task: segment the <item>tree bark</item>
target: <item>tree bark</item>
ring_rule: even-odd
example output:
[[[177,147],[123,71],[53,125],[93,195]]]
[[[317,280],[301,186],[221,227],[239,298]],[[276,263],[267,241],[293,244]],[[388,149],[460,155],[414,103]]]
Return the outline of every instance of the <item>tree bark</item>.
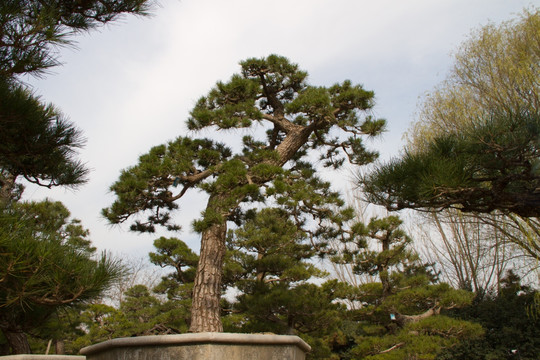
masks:
[[[384,299],[391,295],[391,287],[389,274],[389,270],[388,259],[380,265],[378,270],[380,279],[382,284],[382,294]],[[386,236],[382,241],[382,251],[388,253],[390,249],[390,240]]]
[[[202,233],[200,256],[193,288],[193,301],[192,303],[190,332],[222,332],[223,328],[220,317],[221,313],[220,305],[221,287],[223,263],[226,250],[226,243],[225,245],[227,227],[226,222],[218,224],[214,224]]]
[[[226,251],[226,233],[227,229],[226,218],[229,211],[239,204],[242,199],[236,199],[236,204],[230,204],[228,209],[223,207],[228,195],[221,194],[211,195],[206,209],[212,208],[224,217],[223,223],[215,223],[203,232],[201,242],[201,251],[193,289],[190,332],[222,332],[220,301],[223,264]],[[282,166],[291,159],[301,146],[306,143],[311,133],[315,130],[316,126],[304,127],[289,123],[291,129],[282,143],[276,149],[280,159],[271,162],[278,166]],[[272,179],[268,178],[259,180],[258,186]]]
[[[16,177],[12,174],[4,174],[6,175],[0,173],[0,206],[3,207],[7,206],[13,198],[14,194],[15,185],[15,181]]]
[[[439,315],[442,307],[438,306],[430,309],[421,314],[415,315],[407,315],[397,314],[396,319],[397,317],[397,322],[402,326],[403,326],[409,323],[415,323],[422,320],[430,317],[435,315]]]
[[[10,347],[13,354],[32,354],[31,349],[29,345],[27,337],[25,333],[19,330],[3,329],[2,328],[2,332],[6,339]]]
[[[55,342],[55,353],[58,355],[65,355],[65,341],[61,339],[57,339]]]

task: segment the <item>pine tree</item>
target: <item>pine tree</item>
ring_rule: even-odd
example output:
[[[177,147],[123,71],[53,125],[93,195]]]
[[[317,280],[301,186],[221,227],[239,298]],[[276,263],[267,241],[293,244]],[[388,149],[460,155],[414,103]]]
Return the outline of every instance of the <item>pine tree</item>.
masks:
[[[11,201],[20,199],[23,187],[18,181],[22,179],[46,187],[61,186],[76,187],[86,182],[88,170],[82,162],[76,158],[77,151],[84,143],[80,132],[60,111],[50,104],[43,103],[19,78],[23,75],[42,76],[48,69],[59,64],[57,47],[73,44],[72,36],[115,20],[125,14],[146,15],[151,5],[151,0],[119,0],[64,1],[52,0],[40,1],[18,0],[5,0],[0,3],[0,206],[7,206]]]
[[[242,151],[236,153],[224,144],[207,139],[179,138],[164,145],[156,146],[147,154],[140,157],[138,164],[122,172],[120,179],[110,188],[117,196],[116,200],[103,214],[113,223],[120,223],[137,214],[150,213],[146,221],[136,220],[131,229],[142,231],[154,231],[156,224],[178,229],[171,221],[171,211],[178,207],[177,201],[190,189],[195,188],[205,191],[209,197],[201,219],[195,222],[195,229],[201,233],[201,253],[194,287],[191,332],[221,331],[219,300],[228,221],[242,221],[241,203],[265,200],[265,186],[271,183],[277,184],[301,177],[303,169],[312,173],[315,168],[308,163],[313,160],[312,153],[319,151],[321,159],[327,167],[341,168],[347,158],[353,163],[362,164],[373,161],[377,154],[366,150],[362,142],[362,136],[375,136],[384,129],[384,121],[375,119],[365,114],[373,105],[373,93],[347,81],[327,88],[310,86],[306,83],[307,74],[283,57],[273,55],[260,59],[249,59],[241,63],[242,71],[227,82],[221,82],[196,104],[187,123],[189,130],[217,129],[228,130],[254,129],[259,124],[266,130],[266,138],[259,139],[244,135]],[[180,190],[173,194],[175,186],[180,186]]]
[[[6,205],[13,200],[18,200],[22,192],[22,186],[16,182],[22,178],[32,183],[47,187],[60,186],[76,187],[86,182],[88,171],[83,163],[76,158],[77,150],[81,148],[84,142],[80,132],[73,124],[68,121],[62,113],[51,105],[43,103],[25,87],[12,81],[8,81],[0,77],[0,205]]]
[[[514,20],[497,25],[489,24],[472,33],[471,37],[457,51],[453,67],[448,78],[426,96],[420,110],[420,116],[408,134],[409,142],[403,155],[377,167],[374,172],[361,178],[360,182],[370,202],[382,205],[391,210],[407,208],[438,211],[449,208],[470,212],[487,213],[498,211],[504,214],[516,214],[524,218],[538,217],[540,213],[540,167],[539,156],[540,116],[540,10],[532,8]]]
[[[225,269],[225,284],[236,289],[238,295],[232,303],[224,303],[224,326],[226,331],[256,333],[293,334],[301,337],[314,348],[309,358],[326,358],[331,354],[327,338],[335,333],[342,319],[345,307],[337,301],[341,284],[334,280],[325,280],[328,274],[317,267],[315,257],[324,255],[328,249],[323,239],[310,237],[309,232],[302,226],[307,224],[283,208],[271,207],[248,213],[248,218],[240,228],[229,231],[228,242],[228,251]]]
[[[449,315],[457,319],[477,322],[484,327],[485,333],[481,338],[469,339],[443,351],[437,358],[441,360],[514,359],[536,359],[540,350],[540,321],[537,311],[538,305],[535,301],[535,297],[538,297],[538,291],[526,285],[521,285],[521,279],[510,270],[503,279],[499,293],[478,294],[471,306],[453,310]]]
[[[151,0],[93,0],[87,1],[67,0],[48,0],[44,1],[26,0],[5,0],[0,3],[0,78],[9,78],[22,74],[41,75],[50,68],[59,64],[55,47],[68,45],[72,43],[71,36],[86,31],[97,28],[99,26],[116,20],[123,15],[127,14],[146,15],[151,8]]]
[[[88,233],[78,222],[68,222],[69,212],[61,203],[46,201],[41,203],[24,203],[16,204],[0,213],[0,251],[3,255],[3,260],[0,264],[1,281],[0,286],[0,329],[6,338],[14,353],[32,353],[24,332],[38,327],[60,308],[77,304],[100,296],[123,272],[118,263],[105,254],[94,256],[95,248],[91,247],[86,237]]]
[[[417,256],[409,249],[412,240],[401,228],[402,222],[396,215],[383,218],[372,218],[367,225],[357,225],[359,235],[335,260],[350,263],[357,275],[370,275],[377,280],[367,281],[352,292],[357,301],[361,303],[358,309],[349,311],[349,335],[355,343],[344,353],[354,358],[373,359],[403,359],[413,355],[419,358],[433,358],[441,348],[449,346],[469,337],[477,337],[483,333],[480,326],[464,321],[453,319],[441,314],[442,310],[465,306],[471,303],[473,294],[463,290],[456,290],[444,283],[437,283],[437,274],[433,272],[429,264],[422,264]]]
[[[183,241],[175,238],[166,238],[162,237],[154,241],[156,252],[149,253],[150,261],[154,264],[163,268],[172,268],[174,271],[163,277],[161,281],[152,291],[158,294],[166,294],[167,300],[162,307],[167,319],[164,323],[164,327],[168,326],[173,327],[175,332],[187,332],[191,319],[190,320],[191,301],[195,276],[196,272],[196,268],[199,258]]]

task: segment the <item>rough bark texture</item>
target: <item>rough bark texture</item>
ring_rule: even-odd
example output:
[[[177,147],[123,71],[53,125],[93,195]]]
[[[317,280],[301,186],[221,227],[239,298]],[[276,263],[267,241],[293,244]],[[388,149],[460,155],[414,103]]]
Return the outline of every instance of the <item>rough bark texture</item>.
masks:
[[[194,284],[192,308],[192,316],[190,328],[190,332],[222,332],[223,329],[220,317],[220,306],[219,302],[221,293],[221,286],[223,263],[226,250],[225,241],[227,228],[226,223],[212,225],[209,229],[205,230],[202,235],[200,256],[195,279]]]
[[[409,323],[415,323],[435,315],[439,315],[441,310],[441,307],[437,306],[430,309],[421,314],[415,315],[407,315],[397,314],[397,320],[400,325],[403,326]]]
[[[64,340],[60,340],[58,338],[55,342],[55,353],[58,355],[64,355],[65,353],[65,344]]]
[[[5,174],[0,173],[0,206],[6,206],[10,201],[14,195],[13,192],[15,188],[15,176],[9,173]]]
[[[11,348],[12,353],[17,354],[31,354],[31,350],[25,333],[21,331],[2,329],[2,332]]]
[[[379,266],[379,274],[381,281],[383,289],[383,298],[386,298],[391,295],[391,287],[389,275],[389,269],[388,260]],[[390,249],[390,240],[387,238],[382,240],[382,248],[383,252],[388,252]]]
[[[220,304],[223,263],[226,251],[226,233],[227,229],[226,220],[222,223],[214,224],[202,233],[200,256],[194,283],[192,302],[190,332],[223,332]],[[276,150],[280,157],[275,164],[282,166],[293,157],[298,150],[307,140],[314,128],[298,128],[291,132]],[[207,209],[212,208],[216,210],[221,208],[219,212],[226,218],[226,214],[232,209],[222,209],[226,195],[213,195],[209,200]],[[271,179],[260,179],[260,186]],[[241,199],[236,199],[237,206]]]

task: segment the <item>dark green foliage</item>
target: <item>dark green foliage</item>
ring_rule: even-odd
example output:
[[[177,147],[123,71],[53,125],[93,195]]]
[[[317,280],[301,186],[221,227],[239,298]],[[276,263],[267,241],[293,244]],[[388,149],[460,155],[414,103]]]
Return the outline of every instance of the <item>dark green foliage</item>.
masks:
[[[83,311],[81,315],[81,321],[87,329],[84,335],[75,341],[74,348],[80,348],[98,342],[114,338],[158,334],[171,334],[187,332],[190,319],[191,295],[198,256],[191,251],[184,242],[178,239],[162,237],[154,241],[155,252],[149,253],[150,261],[154,264],[163,268],[172,268],[173,272],[163,277],[160,283],[151,292],[145,285],[136,285],[127,290],[125,297],[117,308],[101,304],[93,304]],[[160,295],[165,294],[166,298]]]
[[[78,304],[60,308],[56,311],[45,321],[40,323],[39,326],[31,330],[27,333],[28,339],[32,353],[39,354],[45,354],[50,343],[49,354],[78,354],[79,348],[74,346],[79,338],[86,334],[81,328],[81,315],[83,311],[87,309],[89,305],[85,303]]]
[[[19,0],[3,0],[0,4],[0,64],[0,77],[31,73],[39,75],[49,68],[58,65],[56,46],[70,44],[70,35],[92,29],[98,26],[115,20],[122,15],[127,13],[142,15],[146,14],[150,6],[150,0],[99,0],[84,1],[70,0],[47,0],[41,1]]]
[[[530,310],[537,306],[534,301],[536,291],[527,286],[521,286],[519,278],[510,272],[503,282],[503,286],[498,295],[488,294],[483,296],[479,294],[471,306],[453,311],[451,315],[457,318],[477,322],[485,328],[485,335],[479,339],[466,341],[444,351],[437,359],[473,360],[478,359],[537,359],[540,352],[540,323],[539,319],[531,315]]]
[[[326,275],[312,263],[312,258],[324,248],[324,244],[315,244],[309,241],[308,235],[289,212],[276,208],[266,208],[256,212],[248,213],[249,217],[242,227],[230,232],[228,244],[229,251],[225,268],[225,281],[241,292],[233,304],[225,303],[227,315],[223,319],[225,330],[235,332],[270,332],[278,334],[298,334],[314,347],[315,351],[311,358],[324,358],[323,354],[330,354],[330,349],[325,338],[338,328],[344,307],[336,302],[341,284],[334,280],[317,285],[309,281]]]
[[[306,280],[317,273],[312,265],[306,262],[316,254],[316,249],[310,244],[306,242],[305,234],[296,225],[293,221],[289,220],[288,215],[285,211],[278,209],[266,208],[257,213],[240,228],[231,233],[229,246],[234,253],[234,260],[239,263],[245,272],[242,276],[248,278],[250,282],[256,279],[260,281],[269,277],[275,280],[285,280],[291,282]]]
[[[346,241],[344,249],[333,259],[341,263],[350,264],[354,272],[362,276],[370,275],[372,281],[366,280],[357,288],[349,288],[349,294],[342,297],[354,300],[355,308],[348,311],[347,320],[341,327],[342,339],[332,345],[342,359],[405,359],[410,358],[433,359],[440,350],[466,338],[479,336],[482,332],[481,326],[464,321],[449,318],[440,314],[442,310],[457,307],[463,307],[471,302],[473,294],[460,290],[456,290],[444,283],[437,284],[437,275],[428,264],[422,264],[417,257],[409,248],[412,241],[401,228],[402,222],[396,215],[383,218],[372,218],[367,225],[359,223],[355,225],[356,235]]]
[[[393,160],[378,167],[374,172],[363,177],[360,181],[369,201],[386,206],[391,211],[406,208],[421,209],[440,209],[455,207],[463,211],[490,212],[496,210],[515,213],[524,217],[535,217],[540,215],[540,179],[539,162],[540,116],[530,113],[518,114],[494,113],[489,117],[483,118],[461,127],[460,131],[435,138],[425,150],[405,153],[402,158]]]
[[[161,282],[152,290],[158,294],[167,294],[167,301],[162,303],[162,311],[167,314],[167,319],[166,324],[174,324],[175,330],[185,332],[189,324],[193,283],[195,276],[196,268],[199,257],[181,240],[174,238],[166,238],[162,237],[154,241],[156,252],[149,253],[150,261],[154,264],[164,268],[172,268],[174,272],[162,277]]]
[[[85,182],[88,169],[75,157],[76,151],[83,143],[80,133],[59,111],[49,104],[45,104],[18,81],[18,76],[24,74],[41,75],[48,69],[58,64],[56,46],[71,44],[71,36],[109,22],[127,13],[142,15],[146,14],[150,6],[150,0],[62,1],[54,0],[38,1],[16,0],[5,0],[0,3],[0,202],[4,205],[11,200],[17,200],[22,192],[22,186],[16,183],[19,177],[42,186],[76,186]]]
[[[117,19],[120,15],[129,13],[142,15],[146,14],[150,6],[150,0],[61,1],[55,0],[34,1],[22,0],[3,0],[0,4],[0,205],[5,206],[11,201],[19,199],[24,187],[17,181],[23,178],[30,182],[47,187],[59,186],[77,186],[86,182],[88,170],[76,157],[76,152],[84,143],[78,130],[59,111],[49,104],[45,104],[24,85],[20,83],[19,76],[24,74],[41,75],[49,68],[58,65],[56,46],[71,44],[71,36]]]
[[[152,149],[149,153],[140,157],[138,165],[125,170],[111,189],[117,196],[117,200],[102,213],[113,223],[119,223],[136,214],[151,213],[145,221],[135,221],[131,229],[142,231],[155,231],[154,225],[173,226],[169,212],[177,208],[176,202],[189,188],[198,188],[215,195],[222,194],[218,209],[207,209],[202,220],[194,225],[198,231],[204,231],[210,224],[230,220],[236,221],[237,209],[239,202],[262,201],[261,185],[279,177],[285,178],[291,174],[284,171],[283,165],[290,160],[290,169],[296,169],[305,166],[313,172],[313,168],[299,160],[307,161],[308,148],[327,150],[320,155],[328,165],[335,166],[342,163],[345,155],[355,162],[362,163],[373,161],[375,154],[367,151],[358,141],[360,135],[377,135],[384,129],[384,121],[363,117],[361,111],[372,107],[373,94],[347,81],[329,88],[313,88],[306,84],[307,74],[283,57],[272,55],[263,59],[249,59],[241,63],[242,73],[234,76],[227,83],[219,82],[209,94],[198,101],[187,122],[190,130],[198,130],[209,127],[220,129],[242,128],[249,127],[258,122],[267,128],[267,139],[256,139],[251,136],[244,136],[242,153],[235,154],[224,144],[205,139],[180,138]],[[331,128],[349,133],[352,138],[346,140],[336,131],[330,132]],[[220,213],[229,213],[229,219],[224,219]],[[173,194],[177,186],[178,192]]]
[[[216,271],[205,273],[206,269],[221,264],[225,254],[225,238],[227,223],[234,222],[240,226],[250,216],[245,211],[248,203],[257,203],[262,206],[266,202],[274,201],[292,217],[308,238],[320,241],[331,233],[336,234],[349,214],[340,208],[343,203],[328,185],[315,176],[316,168],[311,162],[310,150],[320,151],[323,165],[338,167],[347,159],[360,165],[373,160],[377,154],[366,150],[360,140],[361,136],[374,136],[383,131],[385,120],[373,120],[364,113],[373,106],[373,93],[347,81],[328,88],[309,86],[306,81],[307,75],[287,59],[276,55],[260,59],[249,59],[241,63],[241,73],[232,76],[228,82],[218,82],[208,95],[201,98],[191,112],[187,125],[190,130],[215,129],[245,129],[257,125],[266,130],[266,137],[243,136],[241,152],[234,153],[224,144],[204,139],[180,138],[152,149],[149,153],[140,157],[139,164],[126,170],[111,188],[118,198],[104,213],[111,223],[121,223],[134,216],[133,231],[155,231],[155,224],[177,230],[170,213],[178,207],[176,202],[190,189],[201,189],[209,195],[207,206],[193,226],[203,236],[200,261],[204,263],[197,275],[200,282],[195,281],[192,324],[192,331],[220,331],[218,288],[222,285],[221,276]],[[306,226],[310,221],[319,223],[319,228]],[[147,219],[141,222],[136,217],[147,213]],[[199,310],[212,308],[209,312]],[[326,222],[335,224],[327,227]]]
[[[136,221],[131,230],[154,232],[155,224],[168,225],[170,229],[178,229],[175,225],[169,224],[170,218],[169,212],[179,206],[174,202],[188,189],[197,185],[197,180],[208,176],[222,164],[230,159],[231,151],[221,144],[205,139],[179,138],[169,144],[152,148],[149,153],[140,157],[138,166],[123,171],[118,181],[111,188],[118,196],[118,200],[109,208],[103,210],[103,215],[113,223],[118,223],[126,220],[129,216],[146,211],[152,211],[146,222]],[[173,195],[172,190],[179,186],[183,187],[179,195]]]
[[[161,281],[152,291],[157,294],[166,294],[167,300],[161,302],[162,320],[162,327],[168,328],[169,327],[176,332],[186,332],[190,322],[190,315],[193,284],[195,277],[196,268],[199,258],[183,241],[175,238],[166,238],[162,237],[154,241],[155,253],[149,253],[150,261],[155,264],[163,268],[170,268],[174,271],[162,277]]]
[[[80,315],[79,320],[85,330],[83,334],[79,335],[72,343],[71,347],[76,354],[80,348],[104,341],[116,338],[151,335],[175,334],[187,331],[187,326],[181,315],[186,313],[186,309],[182,309],[176,304],[172,304],[151,294],[150,290],[145,285],[135,285],[126,291],[124,299],[117,308],[102,304],[93,304],[87,307]]]
[[[31,203],[15,204],[8,210],[3,211],[0,215],[0,251],[4,260],[0,263],[0,328],[4,334],[31,330],[38,327],[58,309],[97,298],[116,280],[121,276],[122,270],[118,262],[103,254],[98,257],[93,256],[94,249],[86,238],[88,232],[82,228],[78,222],[68,222],[69,213],[62,204],[45,201],[41,203]]]
[[[198,261],[198,257],[185,243],[178,239],[162,237],[154,241],[154,246],[157,250],[156,253],[149,253],[150,261],[154,264],[163,268],[168,267],[172,267],[175,271],[168,276],[180,283],[188,283],[193,281],[195,274],[194,270]]]
[[[80,161],[75,158],[76,152],[84,143],[80,133],[60,112],[51,105],[45,105],[27,89],[19,85],[0,79],[0,184],[3,192],[9,191],[8,186],[13,186],[14,178],[23,177],[30,182],[49,187],[61,185],[68,186],[76,186],[85,182],[88,170]]]

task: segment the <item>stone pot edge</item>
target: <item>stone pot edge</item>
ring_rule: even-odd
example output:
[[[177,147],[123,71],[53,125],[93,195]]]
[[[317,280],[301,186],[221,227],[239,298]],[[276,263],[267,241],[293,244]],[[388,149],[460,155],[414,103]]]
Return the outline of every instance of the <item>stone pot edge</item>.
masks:
[[[61,355],[53,354],[49,355],[41,354],[15,354],[17,355],[12,355],[0,356],[0,360],[84,360],[86,356],[80,355]]]
[[[92,354],[119,347],[165,346],[204,344],[216,344],[269,345],[295,345],[305,352],[311,351],[311,347],[298,336],[288,335],[253,334],[231,333],[186,333],[188,334],[166,335],[155,335],[135,337],[111,339],[97,344],[85,347],[80,350],[80,354],[85,355]]]

